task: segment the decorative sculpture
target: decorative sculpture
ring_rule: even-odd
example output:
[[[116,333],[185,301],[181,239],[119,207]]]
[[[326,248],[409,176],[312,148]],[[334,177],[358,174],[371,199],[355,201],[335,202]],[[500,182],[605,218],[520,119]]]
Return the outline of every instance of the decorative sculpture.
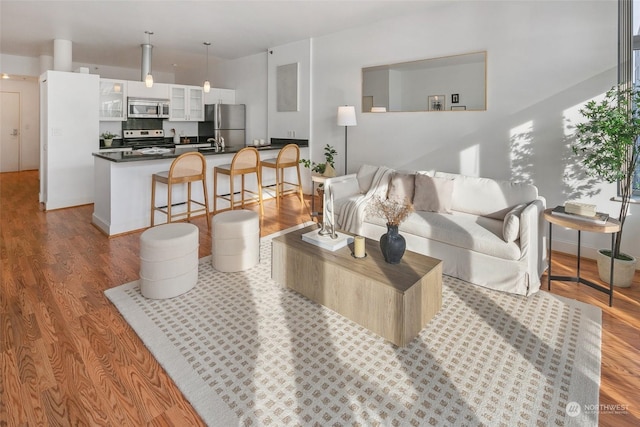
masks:
[[[334,214],[333,195],[330,186],[325,185],[324,191],[323,202],[323,219],[321,227],[317,234],[324,236],[330,236],[333,240],[338,238],[336,231]]]

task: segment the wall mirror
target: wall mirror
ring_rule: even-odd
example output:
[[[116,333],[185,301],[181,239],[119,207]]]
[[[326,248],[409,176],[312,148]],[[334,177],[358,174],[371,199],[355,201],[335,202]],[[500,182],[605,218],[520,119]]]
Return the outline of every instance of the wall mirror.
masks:
[[[362,112],[453,111],[486,110],[486,51],[457,55],[362,68]]]

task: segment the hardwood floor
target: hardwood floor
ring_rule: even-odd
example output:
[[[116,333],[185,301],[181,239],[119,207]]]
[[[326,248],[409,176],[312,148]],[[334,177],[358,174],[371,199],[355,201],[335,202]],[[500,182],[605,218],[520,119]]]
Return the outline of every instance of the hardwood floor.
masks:
[[[202,425],[202,421],[132,330],[103,294],[103,290],[137,279],[139,266],[138,256],[140,232],[108,238],[90,224],[93,209],[91,205],[42,213],[38,201],[38,171],[0,174],[0,425],[107,425],[136,426],[148,424],[161,425]],[[600,424],[604,426],[640,425],[640,274],[630,289],[616,290],[613,308],[607,307],[607,296],[588,287],[569,283],[553,282],[551,292],[599,306],[603,311],[603,345],[600,402],[601,406]],[[262,230],[263,235],[309,220],[309,209],[294,196],[285,197],[282,212],[276,210],[274,201],[266,202]],[[554,274],[573,274],[575,257],[554,253]],[[210,254],[211,241],[204,218],[193,221],[200,229],[200,257]],[[585,277],[597,273],[593,262],[583,261],[582,270]],[[625,414],[615,414],[613,409],[624,410]]]

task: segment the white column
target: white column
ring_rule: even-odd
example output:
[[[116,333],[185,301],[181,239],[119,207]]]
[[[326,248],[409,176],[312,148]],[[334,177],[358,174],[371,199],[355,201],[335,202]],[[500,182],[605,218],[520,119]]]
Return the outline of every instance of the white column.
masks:
[[[57,71],[63,71],[72,72],[72,42],[68,40],[56,39],[54,41],[54,46],[53,69]]]

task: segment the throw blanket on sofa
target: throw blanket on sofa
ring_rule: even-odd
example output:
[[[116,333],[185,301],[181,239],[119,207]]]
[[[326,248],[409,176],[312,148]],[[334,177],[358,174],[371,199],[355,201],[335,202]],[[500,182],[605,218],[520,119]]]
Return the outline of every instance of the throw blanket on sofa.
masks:
[[[382,166],[377,169],[374,175],[370,188],[365,194],[360,194],[356,197],[350,198],[345,202],[333,207],[335,213],[337,214],[338,220],[337,228],[356,234],[362,234],[362,227],[366,213],[366,209],[368,202],[376,196],[385,197],[389,180],[389,175],[395,170]],[[325,191],[331,193],[330,185]]]

